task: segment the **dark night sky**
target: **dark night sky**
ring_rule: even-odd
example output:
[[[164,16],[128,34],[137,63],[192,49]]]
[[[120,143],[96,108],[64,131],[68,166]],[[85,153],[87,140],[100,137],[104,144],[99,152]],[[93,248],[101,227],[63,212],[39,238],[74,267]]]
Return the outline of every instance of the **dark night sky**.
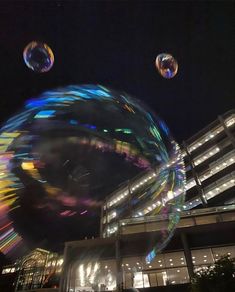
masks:
[[[115,1],[53,1],[1,1],[0,6],[0,124],[22,107],[25,100],[40,93],[44,90],[68,84],[97,83],[126,92],[142,100],[146,103],[166,121],[175,137],[179,142],[190,137],[217,117],[235,106],[235,27],[234,23],[235,7],[234,2],[203,2]],[[55,64],[50,72],[42,74],[35,73],[26,67],[23,61],[22,54],[24,48],[31,40],[39,40],[47,43],[53,50],[55,57]],[[163,52],[169,52],[176,58],[179,64],[179,71],[175,78],[168,80],[162,78],[157,72],[155,66],[155,59],[158,54]]]
[[[38,94],[44,90],[66,84],[98,83],[125,91],[144,101],[158,113],[168,124],[177,141],[186,139],[215,119],[219,115],[235,106],[234,94],[235,90],[235,28],[234,24],[235,6],[233,2],[172,2],[146,1],[69,1],[65,3],[57,1],[5,1],[1,1],[0,8],[0,54],[1,58],[0,75],[0,90],[1,94],[0,105],[0,122],[2,122],[22,106],[25,99]],[[41,40],[49,44],[55,53],[55,64],[51,71],[45,74],[37,74],[28,69],[25,65],[22,58],[22,51],[26,44],[33,40]],[[170,80],[163,79],[156,71],[154,63],[156,55],[162,52],[168,52],[174,55],[179,64],[179,71],[176,77]]]

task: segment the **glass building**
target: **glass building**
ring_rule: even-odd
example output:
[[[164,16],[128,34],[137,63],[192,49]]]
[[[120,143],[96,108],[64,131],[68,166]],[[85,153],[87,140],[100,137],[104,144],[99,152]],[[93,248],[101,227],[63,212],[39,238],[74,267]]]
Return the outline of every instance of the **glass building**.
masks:
[[[180,222],[172,239],[163,252],[155,257],[151,263],[146,262],[146,256],[150,247],[157,239],[158,235],[167,223],[162,216],[153,216],[150,212],[154,209],[144,204],[142,209],[133,213],[132,206],[129,202],[132,196],[139,196],[146,191],[148,180],[152,179],[151,174],[146,174],[122,186],[108,197],[103,205],[100,231],[102,238],[90,240],[66,243],[64,258],[65,262],[64,269],[61,278],[61,291],[106,290],[119,290],[132,288],[142,288],[171,285],[184,284],[189,282],[195,271],[205,268],[209,265],[213,265],[218,258],[224,254],[235,258],[234,232],[235,208],[235,111],[232,110],[219,117],[198,133],[183,143],[181,148],[185,163],[187,180],[186,187],[186,199],[183,209]],[[126,215],[127,219],[118,216],[118,209],[123,205],[129,206],[129,211]],[[218,238],[218,234],[224,235]]]
[[[186,201],[183,210],[187,210],[217,206],[235,204],[234,188],[235,182],[234,164],[235,162],[235,111],[233,110],[226,113],[188,140],[182,143],[181,148],[185,163],[187,180],[186,185]],[[128,203],[132,196],[139,196],[147,190],[148,181],[152,179],[153,174],[147,174],[120,188],[109,196],[104,203],[101,224],[101,230],[103,237],[110,236],[118,232],[118,222],[124,218],[119,218],[117,210],[121,205],[128,205],[130,208],[129,213],[129,217],[142,218],[146,216],[151,216],[154,210],[151,205],[147,206],[145,205],[135,213],[131,210],[132,205]],[[183,192],[183,188],[179,191]]]
[[[180,221],[173,237],[162,253],[158,254],[151,262],[146,262],[146,255],[158,237],[159,233],[167,223],[162,216],[154,216],[151,212],[151,207],[144,204],[138,212],[134,212],[129,201],[131,196],[139,196],[146,191],[147,181],[152,179],[149,173],[123,185],[107,197],[102,208],[100,224],[100,238],[88,239],[65,243],[64,255],[60,257],[55,254],[51,257],[56,259],[53,267],[54,260],[48,260],[51,253],[44,251],[37,255],[38,249],[13,265],[3,268],[0,282],[14,274],[14,286],[12,291],[22,291],[50,287],[64,292],[93,291],[119,291],[131,288],[143,288],[160,287],[168,285],[174,292],[180,284],[180,291],[185,291],[193,273],[199,269],[206,269],[209,265],[213,265],[217,259],[224,255],[235,257],[234,225],[235,217],[235,109],[220,116],[213,122],[182,144],[182,153],[185,163],[187,180],[186,185],[186,198]],[[128,207],[125,217],[118,217],[118,208],[124,204]]]
[[[62,267],[63,261],[63,256],[59,256],[57,253],[53,253],[43,249],[37,248],[11,265],[5,266],[2,270],[2,280],[6,285],[10,278],[11,282],[12,283],[8,283],[10,287],[8,287],[9,290],[2,290],[5,291],[23,291],[39,289],[49,287],[58,288],[59,279]]]

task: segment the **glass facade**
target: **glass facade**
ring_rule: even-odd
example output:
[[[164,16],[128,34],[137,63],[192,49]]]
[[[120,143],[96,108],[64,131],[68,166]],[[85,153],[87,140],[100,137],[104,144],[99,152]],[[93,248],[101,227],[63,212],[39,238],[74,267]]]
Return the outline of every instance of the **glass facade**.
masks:
[[[72,292],[73,291],[79,292],[86,291],[111,291],[116,290],[116,275],[117,273],[116,268],[116,264],[115,260],[111,259],[107,260],[103,260],[98,258],[94,258],[90,259],[86,259],[77,261],[73,266],[71,272],[71,277],[69,283],[69,287],[68,291]]]
[[[123,259],[122,269],[123,273],[124,287],[125,289],[132,288],[140,288],[162,286],[189,283],[189,276],[185,258],[183,251],[176,251],[178,252],[164,253],[159,255],[155,258],[151,264],[145,264],[145,257],[135,257],[127,258]],[[191,250],[192,255],[192,259],[194,266],[195,272],[197,270],[214,264],[216,260],[222,256],[227,255],[231,257],[235,257],[235,246],[229,246],[223,247]]]
[[[150,264],[146,263],[144,256],[127,257],[121,258],[121,283],[123,289],[136,288],[142,288],[162,286],[188,283],[190,279],[186,262],[185,256],[183,251],[172,252],[159,254]],[[116,259],[84,258],[83,260],[79,260],[74,263],[72,269],[70,270],[69,287],[67,291],[71,292],[94,291],[116,291],[118,274],[117,269],[117,263]],[[44,262],[45,257],[35,252],[27,256],[28,260],[23,262],[21,266],[16,266],[6,267],[2,270],[2,274],[7,274],[12,273],[18,270],[17,286],[16,291],[21,290],[29,290],[43,287],[42,283],[44,280],[44,287],[52,274],[52,272],[60,276],[63,259],[62,257],[55,257],[55,254],[51,254],[47,257],[47,263]],[[235,245],[231,246],[217,247],[199,249],[195,249],[191,250],[193,264],[195,272],[214,264],[220,257],[226,255],[232,258],[235,258]],[[35,265],[34,261],[37,257],[37,264]],[[52,287],[56,287],[55,283]]]
[[[185,162],[186,178],[186,200],[183,206],[183,210],[189,210],[195,208],[217,205],[231,204],[235,204],[235,196],[232,195],[235,185],[235,174],[234,170],[235,160],[235,115],[234,110],[226,113],[204,129],[199,133],[184,143],[181,148]],[[103,207],[102,230],[104,237],[117,235],[119,226],[118,221],[124,218],[119,218],[116,206],[123,204],[128,205],[133,191],[136,197],[141,198],[145,195],[147,190],[142,188],[150,180],[155,173],[151,173],[136,180],[136,182],[130,182],[126,185],[124,185],[108,197]],[[138,213],[130,211],[127,217],[136,217],[151,216],[154,212],[154,208],[160,206],[161,202],[154,202],[153,206],[143,206]],[[180,187],[174,194],[183,194],[184,190]],[[224,194],[230,193],[229,196]],[[110,230],[109,234],[106,230]]]
[[[14,285],[16,291],[28,290],[41,288],[46,287],[59,287],[59,275],[60,275],[63,262],[63,257],[62,257],[55,253],[51,253],[48,251],[40,249],[36,249],[26,256],[16,262],[15,264],[8,267],[4,267],[2,271],[2,276],[11,273],[16,273],[16,279]]]
[[[146,263],[144,256],[127,257],[121,258],[121,276],[120,283],[123,289],[138,288],[144,288],[171,285],[188,283],[190,279],[186,262],[185,256],[183,251],[178,251],[176,252],[165,253],[159,254],[150,264]],[[91,260],[85,259],[77,261],[73,266],[69,274],[71,275],[67,291],[71,292],[92,291],[113,291],[117,289],[118,272],[117,271],[117,261],[114,259],[105,260],[96,258]],[[235,246],[225,246],[223,247],[217,247],[191,250],[193,264],[195,272],[214,264],[221,256],[227,255],[230,257],[235,257]]]

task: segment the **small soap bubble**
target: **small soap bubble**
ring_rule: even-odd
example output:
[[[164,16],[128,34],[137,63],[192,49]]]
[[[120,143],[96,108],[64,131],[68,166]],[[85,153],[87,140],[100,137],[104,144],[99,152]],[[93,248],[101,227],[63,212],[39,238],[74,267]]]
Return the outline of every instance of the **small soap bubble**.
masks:
[[[174,57],[171,55],[166,53],[162,53],[157,56],[155,63],[159,73],[160,73],[161,76],[167,79],[171,79],[172,78],[177,74],[178,68],[178,64]]]
[[[34,72],[41,73],[48,72],[52,67],[54,63],[54,55],[51,49],[47,44],[38,42],[36,41],[31,41],[25,48],[23,52],[23,58],[27,67],[34,71]]]

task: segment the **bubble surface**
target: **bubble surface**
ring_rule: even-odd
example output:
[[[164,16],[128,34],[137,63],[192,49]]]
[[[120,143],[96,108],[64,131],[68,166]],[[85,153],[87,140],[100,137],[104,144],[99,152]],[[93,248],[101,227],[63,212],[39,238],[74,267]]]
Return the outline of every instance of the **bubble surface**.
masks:
[[[172,78],[177,74],[178,70],[178,64],[174,57],[172,55],[164,53],[157,55],[157,57],[155,63],[157,69],[161,76],[167,79],[171,79]]]
[[[34,71],[34,72],[41,73],[48,72],[52,67],[54,63],[54,55],[51,49],[47,44],[34,41],[31,41],[25,48],[23,52],[23,58],[27,67]]]
[[[156,215],[164,216],[166,222],[157,239],[157,245],[148,256],[149,259],[167,243],[172,235],[180,216],[180,211],[184,202],[184,189],[185,177],[184,166],[179,147],[173,138],[164,122],[139,101],[125,94],[97,85],[84,85],[82,86],[69,86],[45,92],[37,98],[28,100],[23,110],[8,120],[0,130],[1,147],[0,152],[0,207],[1,211],[0,224],[0,251],[6,254],[22,246],[49,248],[53,248],[67,241],[75,240],[98,234],[101,209],[105,200],[111,193],[115,194],[111,210],[117,213],[103,229],[107,236],[111,236],[119,219]],[[120,198],[116,190],[131,184],[132,188]],[[131,203],[132,214],[127,213]],[[127,198],[129,203],[125,203]]]

